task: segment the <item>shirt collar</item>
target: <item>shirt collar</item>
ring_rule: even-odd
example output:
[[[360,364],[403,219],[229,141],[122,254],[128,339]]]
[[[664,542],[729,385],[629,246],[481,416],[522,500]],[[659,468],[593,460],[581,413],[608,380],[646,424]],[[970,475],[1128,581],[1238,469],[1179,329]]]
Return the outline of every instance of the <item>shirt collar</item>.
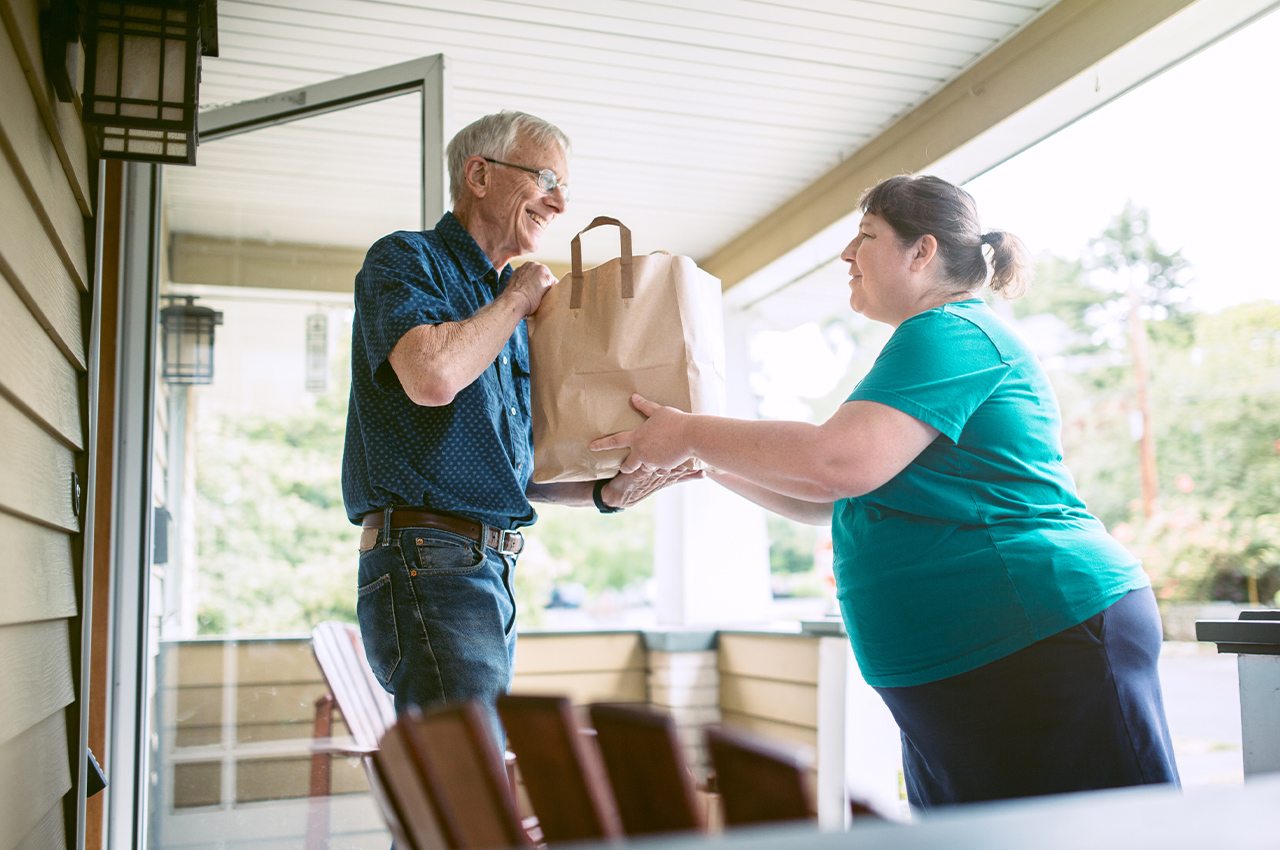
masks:
[[[464,273],[470,281],[481,280],[493,271],[493,265],[475,240],[450,211],[446,211],[435,227],[458,260]],[[511,272],[509,263],[498,276],[500,282],[504,282]]]

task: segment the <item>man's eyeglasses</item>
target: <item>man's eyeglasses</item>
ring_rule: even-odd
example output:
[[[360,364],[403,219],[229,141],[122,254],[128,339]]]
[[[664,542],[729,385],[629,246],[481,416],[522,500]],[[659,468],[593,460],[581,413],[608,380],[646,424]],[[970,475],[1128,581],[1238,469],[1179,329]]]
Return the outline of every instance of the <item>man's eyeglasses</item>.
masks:
[[[549,194],[559,188],[567,201],[569,196],[569,186],[561,182],[555,172],[550,169],[536,169],[493,159],[486,156],[482,158],[487,162],[515,168],[535,175],[538,187],[544,192]]]

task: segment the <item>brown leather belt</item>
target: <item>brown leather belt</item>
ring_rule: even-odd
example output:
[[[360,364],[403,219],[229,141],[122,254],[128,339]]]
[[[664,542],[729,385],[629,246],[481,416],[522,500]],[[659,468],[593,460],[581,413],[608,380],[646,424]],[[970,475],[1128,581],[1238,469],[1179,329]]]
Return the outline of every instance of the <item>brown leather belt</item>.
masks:
[[[413,507],[395,507],[392,511],[391,528],[429,528],[451,532],[468,538],[504,554],[519,554],[523,547],[523,537],[519,531],[498,529],[467,518]],[[384,523],[384,511],[371,511],[362,517],[362,527],[366,529],[381,529]]]

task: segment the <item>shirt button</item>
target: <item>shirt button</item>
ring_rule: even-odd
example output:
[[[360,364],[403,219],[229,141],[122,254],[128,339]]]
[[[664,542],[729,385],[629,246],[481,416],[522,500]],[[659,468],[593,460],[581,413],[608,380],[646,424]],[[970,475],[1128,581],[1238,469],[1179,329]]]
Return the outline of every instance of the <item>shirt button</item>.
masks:
[[[512,415],[518,414],[517,413],[517,408],[513,407],[509,409]]]
[[[505,366],[508,362],[508,358],[507,356],[503,356],[502,361]]]

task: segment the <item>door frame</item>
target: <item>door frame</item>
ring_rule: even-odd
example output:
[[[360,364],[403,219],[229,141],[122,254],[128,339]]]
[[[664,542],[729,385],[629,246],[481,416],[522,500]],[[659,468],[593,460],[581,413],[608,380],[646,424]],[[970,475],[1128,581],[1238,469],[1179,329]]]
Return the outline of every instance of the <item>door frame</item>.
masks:
[[[129,163],[125,168],[121,243],[120,320],[115,364],[117,416],[114,431],[114,484],[109,507],[112,516],[111,577],[110,680],[107,711],[109,797],[106,801],[105,848],[147,849],[150,829],[150,746],[155,699],[150,620],[152,521],[150,506],[160,260],[159,255],[162,216],[161,169],[151,164]],[[446,57],[438,54],[211,110],[197,116],[200,142],[207,142],[415,92],[422,96],[421,147],[422,156],[421,217],[424,230],[447,209],[446,129],[449,120],[450,102]]]

